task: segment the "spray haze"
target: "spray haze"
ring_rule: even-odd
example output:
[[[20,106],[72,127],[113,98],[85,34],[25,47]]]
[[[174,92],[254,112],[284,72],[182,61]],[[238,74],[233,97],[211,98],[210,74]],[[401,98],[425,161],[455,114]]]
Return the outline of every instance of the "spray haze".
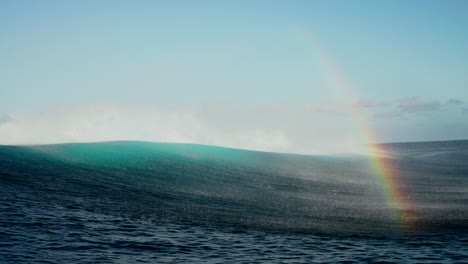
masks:
[[[325,153],[344,153],[355,152],[362,142],[356,141],[348,127],[349,123],[346,116],[339,114],[323,114],[323,109],[309,108],[284,106],[244,107],[236,107],[213,105],[191,109],[171,109],[153,106],[135,106],[112,104],[93,104],[82,106],[53,108],[36,113],[12,113],[4,116],[0,125],[0,144],[10,145],[63,143],[68,142],[91,142],[121,140],[132,140],[162,142],[191,143],[221,146],[266,151],[310,154]]]

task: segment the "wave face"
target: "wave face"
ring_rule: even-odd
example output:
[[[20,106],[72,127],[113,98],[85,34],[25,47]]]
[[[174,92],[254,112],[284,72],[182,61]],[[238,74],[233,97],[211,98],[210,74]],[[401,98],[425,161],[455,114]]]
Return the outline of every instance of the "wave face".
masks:
[[[148,232],[161,234],[178,233],[195,240],[211,232],[222,232],[222,237],[245,236],[259,233],[281,239],[291,236],[333,238],[338,236],[361,237],[372,240],[382,236],[394,239],[410,236],[417,237],[459,235],[462,240],[453,240],[465,245],[468,228],[468,141],[385,144],[384,148],[388,151],[384,162],[393,166],[401,179],[398,183],[411,203],[409,209],[414,217],[413,229],[403,231],[394,210],[384,195],[376,174],[367,158],[362,156],[314,156],[258,152],[199,145],[133,142],[116,142],[30,146],[0,146],[0,203],[2,212],[0,232],[6,239],[1,250],[10,258],[5,260],[22,260],[15,252],[22,252],[21,257],[30,256],[26,245],[33,239],[26,234],[35,234],[44,250],[60,251],[90,249],[95,250],[133,248],[137,250],[168,250],[168,240],[157,246],[144,240]],[[100,236],[112,240],[112,246],[96,242]],[[119,229],[113,235],[106,234],[112,226]],[[73,236],[80,236],[80,243],[71,243]],[[183,243],[173,238],[171,243]],[[54,259],[49,251],[49,262]]]

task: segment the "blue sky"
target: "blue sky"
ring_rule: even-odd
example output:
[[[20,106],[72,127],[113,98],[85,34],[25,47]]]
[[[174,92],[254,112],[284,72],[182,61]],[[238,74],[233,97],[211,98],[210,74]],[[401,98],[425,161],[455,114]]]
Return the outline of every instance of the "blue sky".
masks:
[[[379,136],[379,141],[408,141],[468,138],[468,15],[468,4],[464,1],[1,1],[0,9],[0,143],[39,143],[114,139],[171,140],[307,153],[318,147],[317,138],[329,135],[329,143],[346,137],[348,141],[365,142],[350,115],[365,115],[369,125]],[[101,112],[111,112],[119,118],[127,115],[129,120],[119,120],[119,125],[139,118],[142,122],[133,124],[141,129],[109,136],[88,137],[89,134],[100,134],[91,127],[86,130],[74,128],[73,137],[63,131],[76,124],[58,120],[88,120],[95,117],[104,130],[121,131],[101,117]],[[197,137],[173,137],[178,131],[161,131],[149,125],[154,116],[163,112],[167,115],[158,122],[174,124],[174,114],[192,117],[203,129]],[[349,91],[344,93],[331,78],[322,53],[326,53],[348,84]],[[279,135],[279,142],[286,142],[281,148],[269,147],[269,135]],[[346,130],[348,124],[357,137],[339,134],[336,130]],[[214,141],[205,140],[206,135],[231,134]],[[258,141],[242,144],[245,137],[257,137]],[[148,134],[163,136],[137,136],[146,129]],[[31,130],[40,130],[44,136],[35,135]],[[99,114],[88,109],[95,107],[101,109]],[[239,136],[250,133],[268,136]],[[312,37],[320,46],[309,43]]]

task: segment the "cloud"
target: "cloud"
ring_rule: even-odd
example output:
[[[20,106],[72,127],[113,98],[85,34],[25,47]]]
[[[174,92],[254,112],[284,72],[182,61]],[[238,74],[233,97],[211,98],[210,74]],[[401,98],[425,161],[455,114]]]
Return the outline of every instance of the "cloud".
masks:
[[[385,112],[378,112],[374,114],[374,117],[379,118],[386,119],[401,118],[403,116],[401,112],[397,111],[389,111]]]
[[[327,115],[334,116],[341,116],[345,115],[348,111],[348,109],[346,109],[345,105],[336,103],[337,102],[322,102],[320,103],[312,104],[305,106],[305,111],[307,111],[311,113],[312,114]]]
[[[11,116],[9,115],[4,115],[0,117],[0,126],[5,125],[13,120]]]
[[[440,109],[440,102],[437,101],[427,102],[417,97],[412,97],[410,98],[404,99],[399,101],[398,103],[398,107],[402,112],[409,113],[422,112],[426,112],[435,111]]]
[[[464,101],[457,99],[448,99],[446,103],[450,105],[457,105],[455,106],[463,105],[464,103]]]
[[[390,102],[380,101],[370,100],[366,99],[363,99],[355,101],[352,106],[355,108],[375,108],[388,107],[392,105]]]

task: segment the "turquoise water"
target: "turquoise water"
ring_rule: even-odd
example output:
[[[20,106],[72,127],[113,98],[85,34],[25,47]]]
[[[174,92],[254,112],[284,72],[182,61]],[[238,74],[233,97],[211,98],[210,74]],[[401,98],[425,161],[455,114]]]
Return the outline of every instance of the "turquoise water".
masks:
[[[466,263],[468,255],[468,141],[396,144],[385,146],[393,155],[386,161],[397,168],[405,193],[412,202],[410,210],[415,217],[414,229],[404,231],[393,216],[396,210],[388,205],[367,158],[363,156],[312,156],[258,152],[199,145],[134,142],[116,142],[30,146],[0,146],[0,262],[5,263],[110,263],[146,262],[151,263],[227,263],[277,262],[284,263],[336,262],[427,263]]]

